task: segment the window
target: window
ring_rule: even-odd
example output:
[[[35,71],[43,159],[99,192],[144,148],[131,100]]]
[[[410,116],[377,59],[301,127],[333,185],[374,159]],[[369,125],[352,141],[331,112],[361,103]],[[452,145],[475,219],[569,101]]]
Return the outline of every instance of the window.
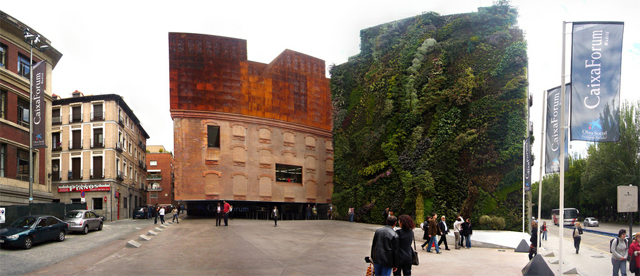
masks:
[[[123,161],[123,167],[124,175],[126,178],[127,174],[127,166],[126,161]]]
[[[2,67],[6,68],[7,54],[7,46],[3,44],[0,44],[0,67]]]
[[[1,90],[0,91],[0,118],[5,119],[5,114],[7,98],[7,91]]]
[[[25,127],[29,127],[29,102],[25,100],[21,99],[18,99],[18,110],[17,108],[18,116],[18,124],[19,124]]]
[[[104,146],[103,133],[103,129],[101,128],[97,128],[93,129],[93,137],[91,143],[92,141],[92,147],[97,148],[103,148]]]
[[[71,203],[74,204],[79,204],[81,203],[81,199],[79,198],[71,198]]]
[[[82,107],[80,106],[76,106],[72,107],[72,117],[70,121],[71,122],[82,122]]]
[[[150,198],[158,198],[158,194],[156,191],[155,193],[151,193]]]
[[[18,175],[17,179],[25,181],[29,181],[29,158],[28,151],[18,149],[17,156]]]
[[[18,70],[18,74],[26,78],[30,78],[30,71],[29,58],[26,57],[20,54],[18,56],[18,64],[17,62]]]
[[[93,201],[93,210],[102,210],[102,200],[104,200],[100,197],[95,197],[90,200]]]
[[[127,209],[128,207],[128,202],[126,197],[123,198],[124,202],[124,208]]]
[[[61,115],[60,108],[54,108],[56,109],[52,109],[52,124],[54,125],[58,125],[62,123],[61,119]]]
[[[0,177],[5,177],[6,163],[6,144],[0,144]]]
[[[281,182],[298,183],[302,183],[302,167],[300,166],[285,165],[281,164],[276,164],[276,181]]]
[[[157,161],[150,161],[150,166],[157,166]]]
[[[59,132],[54,132],[56,133],[52,133],[52,150],[54,151],[58,151],[62,149],[61,138],[61,133]]]
[[[215,147],[219,148],[220,146],[220,139],[219,126],[207,126],[208,140],[208,147]]]
[[[93,105],[93,113],[91,117],[91,120],[94,121],[100,120],[104,120],[103,105],[101,104],[97,104]]]

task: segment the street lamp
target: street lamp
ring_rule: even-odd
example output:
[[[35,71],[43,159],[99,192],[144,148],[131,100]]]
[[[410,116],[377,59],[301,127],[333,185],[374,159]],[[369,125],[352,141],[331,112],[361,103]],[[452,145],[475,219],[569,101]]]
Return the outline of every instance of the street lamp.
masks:
[[[30,32],[29,28],[25,28],[24,33],[25,42],[30,45],[30,60],[29,69],[30,87],[29,96],[30,94],[29,103],[29,204],[33,203],[33,139],[32,135],[33,129],[33,110],[31,102],[33,98],[33,73],[32,75],[33,67],[33,49],[35,48],[40,51],[43,52],[51,46],[44,44],[37,46],[40,41],[40,35],[35,33],[35,35]]]

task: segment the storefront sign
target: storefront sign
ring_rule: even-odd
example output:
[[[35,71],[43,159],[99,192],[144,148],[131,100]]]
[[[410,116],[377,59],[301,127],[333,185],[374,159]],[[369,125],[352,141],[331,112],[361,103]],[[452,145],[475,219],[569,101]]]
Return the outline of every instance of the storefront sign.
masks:
[[[101,191],[110,191],[110,184],[104,183],[100,183],[98,184],[92,184],[70,185],[62,185],[58,186],[58,191],[59,193],[64,192],[83,192],[90,191],[88,192]]]

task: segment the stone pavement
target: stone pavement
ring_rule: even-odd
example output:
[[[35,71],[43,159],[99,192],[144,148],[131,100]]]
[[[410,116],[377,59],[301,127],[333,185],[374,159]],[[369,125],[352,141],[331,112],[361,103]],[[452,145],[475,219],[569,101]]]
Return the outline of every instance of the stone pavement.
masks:
[[[88,252],[34,272],[31,274],[76,275],[364,275],[368,267],[363,258],[369,255],[374,231],[381,226],[343,221],[279,221],[275,228],[272,221],[231,219],[228,226],[215,227],[215,219],[203,219],[187,217],[178,224],[172,224],[147,241],[139,240],[138,236],[154,228],[143,229],[123,241],[116,241],[95,252]],[[521,270],[528,262],[527,253],[515,253],[512,249],[478,248],[445,251],[441,254],[428,253],[420,249],[422,230],[415,229],[421,265],[413,267],[413,275],[521,275]],[[128,239],[134,239],[142,245],[138,248],[125,247]]]

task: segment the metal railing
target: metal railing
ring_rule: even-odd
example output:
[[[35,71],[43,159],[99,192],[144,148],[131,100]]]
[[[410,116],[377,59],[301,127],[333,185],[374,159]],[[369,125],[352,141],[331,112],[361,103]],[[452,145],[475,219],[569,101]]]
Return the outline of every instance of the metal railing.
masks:
[[[91,121],[104,121],[105,119],[105,113],[103,112],[91,112]]]
[[[70,140],[69,143],[69,150],[76,149],[83,149],[83,141],[81,138],[79,144],[72,143],[74,142],[74,140]]]
[[[91,179],[104,179],[104,167],[101,171],[97,172],[99,174],[94,174],[94,169],[91,169],[90,172],[91,175],[90,176]]]
[[[122,145],[119,141],[118,143],[117,141],[115,149],[119,152],[122,153],[123,151]]]
[[[52,144],[52,151],[60,151],[62,150],[62,146],[60,145],[63,143],[57,142],[56,143],[55,142],[53,146]]]
[[[117,170],[117,174],[116,178],[118,181],[122,181],[124,180],[123,173],[121,170]]]
[[[162,179],[162,175],[152,174],[148,174],[150,175],[147,175],[146,179],[149,180],[160,180]]]
[[[73,172],[73,170],[69,170],[68,173],[68,179],[70,180],[79,179],[77,180],[82,180],[83,178],[82,174],[82,170],[80,170],[80,173],[78,177],[74,177]]]
[[[84,121],[82,119],[82,116],[75,115],[71,114],[73,115],[69,115],[69,122],[71,123],[80,122]]]
[[[91,140],[91,148],[104,148],[104,139],[96,139],[99,141],[95,141],[97,140],[93,138]]]
[[[58,125],[62,124],[62,116],[56,116],[52,117],[52,125]]]
[[[62,180],[62,178],[60,173],[59,171],[57,172],[52,172],[52,181],[58,181]]]
[[[124,126],[124,121],[123,117],[119,115],[118,123],[122,126]]]

